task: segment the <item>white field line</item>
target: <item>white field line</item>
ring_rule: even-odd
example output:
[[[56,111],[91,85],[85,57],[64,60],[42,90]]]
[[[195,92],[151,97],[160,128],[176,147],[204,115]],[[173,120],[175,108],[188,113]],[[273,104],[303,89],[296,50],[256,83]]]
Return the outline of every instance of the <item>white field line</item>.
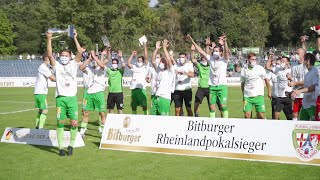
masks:
[[[21,104],[32,103],[32,104],[36,102],[29,102],[15,101],[0,101],[0,103],[12,103]]]
[[[18,111],[5,112],[1,113],[0,114],[0,115],[11,114],[23,112],[37,110],[37,108],[33,108],[31,109],[26,109]],[[47,108],[51,108],[56,106],[50,106]]]

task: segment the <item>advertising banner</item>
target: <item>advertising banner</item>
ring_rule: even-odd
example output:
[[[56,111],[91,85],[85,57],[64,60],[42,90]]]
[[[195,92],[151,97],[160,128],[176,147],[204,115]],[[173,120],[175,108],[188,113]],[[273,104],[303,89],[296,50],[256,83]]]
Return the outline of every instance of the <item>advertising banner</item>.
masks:
[[[53,146],[58,147],[58,142],[56,130],[35,129],[21,128],[15,128],[7,127],[5,130],[1,139],[1,142],[7,143],[28,144],[36,145],[49,146]],[[84,142],[79,132],[78,133],[75,142],[74,147],[81,147],[85,146]],[[67,147],[70,143],[70,132],[65,130],[64,135],[64,147]]]
[[[275,162],[314,165],[320,165],[319,145],[320,137],[320,126],[319,122],[293,121],[261,120],[209,118],[203,117],[183,117],[161,116],[153,116],[117,114],[108,114],[100,145],[100,149],[109,149],[130,151],[162,153],[223,158]]]

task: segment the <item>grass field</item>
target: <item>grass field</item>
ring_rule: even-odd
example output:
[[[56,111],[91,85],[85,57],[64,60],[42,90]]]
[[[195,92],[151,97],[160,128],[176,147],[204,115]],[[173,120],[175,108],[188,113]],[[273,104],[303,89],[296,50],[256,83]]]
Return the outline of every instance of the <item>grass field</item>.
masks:
[[[85,147],[75,149],[73,157],[59,157],[57,148],[51,147],[0,143],[0,179],[319,179],[320,175],[320,168],[315,166],[293,165],[285,164],[221,159],[160,154],[128,152],[108,150],[99,150],[100,136],[97,131],[98,119],[97,113],[91,113],[88,134],[85,140]],[[33,88],[0,88],[0,130],[1,136],[4,131],[5,127],[23,127],[34,128],[34,118],[37,112],[34,108],[33,93]],[[229,87],[229,100],[228,104],[230,118],[242,118],[242,98],[239,87]],[[49,112],[46,124],[46,129],[55,129],[56,125],[55,114],[54,88],[50,88],[48,97],[49,107]],[[130,113],[130,93],[129,89],[125,89],[125,113]],[[205,102],[200,107],[200,115],[204,116],[209,113]],[[266,99],[267,113],[267,118],[271,118],[270,107],[270,101]],[[78,92],[78,101],[81,102],[83,89],[79,87]],[[138,113],[143,114],[140,107]],[[171,114],[173,114],[173,105],[172,110]]]

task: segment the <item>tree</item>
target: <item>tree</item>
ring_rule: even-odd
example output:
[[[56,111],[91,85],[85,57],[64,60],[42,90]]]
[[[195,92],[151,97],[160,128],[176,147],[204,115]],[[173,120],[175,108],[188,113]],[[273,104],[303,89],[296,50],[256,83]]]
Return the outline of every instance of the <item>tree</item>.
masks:
[[[0,10],[0,54],[3,55],[8,54],[12,54],[16,49],[16,48],[13,44],[13,40],[15,36],[12,30],[12,25],[9,21],[6,15],[3,11]]]

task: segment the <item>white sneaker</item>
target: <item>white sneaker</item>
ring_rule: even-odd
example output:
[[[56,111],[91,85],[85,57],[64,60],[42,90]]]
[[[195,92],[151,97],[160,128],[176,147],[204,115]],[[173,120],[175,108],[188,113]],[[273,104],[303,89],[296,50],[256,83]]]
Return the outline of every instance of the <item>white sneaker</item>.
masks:
[[[85,137],[85,133],[87,129],[88,128],[81,128],[80,130],[80,134],[82,137],[83,139]]]
[[[99,133],[103,133],[101,132],[103,131],[100,125],[98,129]]]

